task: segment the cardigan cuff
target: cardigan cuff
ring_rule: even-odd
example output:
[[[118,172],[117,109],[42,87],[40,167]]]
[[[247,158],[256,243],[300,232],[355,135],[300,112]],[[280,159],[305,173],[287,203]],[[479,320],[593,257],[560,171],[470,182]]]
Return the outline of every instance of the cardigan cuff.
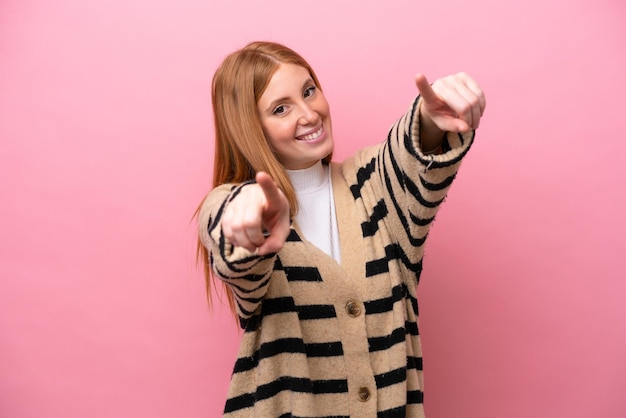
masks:
[[[416,157],[425,168],[425,170],[436,168],[442,168],[456,164],[463,158],[470,148],[473,142],[475,135],[475,129],[464,133],[446,132],[440,146],[443,151],[441,154],[434,154],[425,152],[421,149],[419,133],[420,126],[419,121],[419,115],[421,111],[422,98],[419,96],[415,99],[413,112],[410,123],[411,140],[414,146]]]

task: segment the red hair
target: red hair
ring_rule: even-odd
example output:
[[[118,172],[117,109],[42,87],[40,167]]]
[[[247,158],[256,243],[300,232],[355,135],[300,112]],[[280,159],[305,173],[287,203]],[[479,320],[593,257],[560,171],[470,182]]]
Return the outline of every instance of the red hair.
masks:
[[[240,183],[253,179],[258,171],[268,172],[287,198],[292,216],[296,214],[298,207],[294,188],[277,156],[272,150],[263,132],[257,107],[257,103],[267,87],[274,74],[282,63],[299,65],[307,70],[317,86],[321,90],[320,83],[312,68],[303,57],[284,45],[271,42],[254,42],[227,56],[214,74],[212,86],[212,100],[215,130],[215,150],[213,170],[213,188],[226,183]],[[198,238],[197,259],[203,263],[208,302],[212,306],[211,289],[217,282],[212,272],[208,251]],[[232,290],[224,283],[224,291],[227,296],[231,310],[235,313]],[[323,161],[329,163],[333,154],[329,154]]]

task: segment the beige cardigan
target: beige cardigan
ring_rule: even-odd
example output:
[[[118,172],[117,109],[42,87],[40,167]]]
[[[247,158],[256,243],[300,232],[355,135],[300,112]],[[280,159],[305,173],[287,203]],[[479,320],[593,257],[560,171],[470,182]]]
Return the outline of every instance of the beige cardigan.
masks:
[[[423,417],[422,353],[419,335],[416,290],[421,270],[424,243],[435,215],[449,188],[463,158],[473,142],[474,133],[446,135],[443,154],[426,157],[419,148],[418,97],[404,116],[394,124],[386,141],[377,146],[361,150],[341,164],[331,163],[331,173],[341,250],[341,265],[303,238],[295,224],[285,245],[279,253],[261,257],[228,243],[221,234],[220,217],[223,209],[244,185],[223,185],[212,191],[203,205],[200,216],[200,238],[209,251],[213,269],[234,291],[241,324],[245,329],[232,377],[225,409],[226,417]]]

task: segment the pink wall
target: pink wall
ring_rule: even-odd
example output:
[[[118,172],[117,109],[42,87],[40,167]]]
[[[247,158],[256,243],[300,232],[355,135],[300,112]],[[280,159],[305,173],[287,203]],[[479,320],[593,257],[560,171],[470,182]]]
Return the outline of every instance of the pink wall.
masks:
[[[626,417],[626,331],[625,185],[626,9],[619,0],[368,2],[321,0],[305,8],[302,2],[119,0],[88,2],[77,0],[3,0],[0,6],[0,318],[0,417],[214,417],[221,411],[238,337],[225,308],[210,314],[204,300],[202,279],[193,261],[194,229],[189,220],[197,204],[209,187],[212,125],[209,103],[209,78],[225,54],[255,38],[281,41],[301,52],[316,68],[332,106],[338,157],[379,140],[415,94],[413,74],[421,70],[432,79],[464,69],[481,82],[488,95],[488,108],[475,145],[430,237],[421,291],[422,326],[426,360],[426,406],[429,417]]]

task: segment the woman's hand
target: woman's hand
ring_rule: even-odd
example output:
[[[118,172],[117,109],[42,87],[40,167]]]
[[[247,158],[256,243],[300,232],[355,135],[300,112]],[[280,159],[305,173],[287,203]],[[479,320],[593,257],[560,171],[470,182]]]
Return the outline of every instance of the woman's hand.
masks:
[[[239,246],[261,255],[277,252],[282,248],[290,230],[289,205],[287,198],[274,182],[270,175],[260,171],[256,176],[256,183],[243,187],[240,192],[227,206],[221,222],[222,231],[225,238],[235,246]]]
[[[420,136],[423,150],[430,150],[436,148],[445,132],[467,132],[478,127],[486,106],[486,102],[484,94],[478,83],[467,74],[462,72],[436,80],[431,86],[423,74],[417,74],[415,80],[418,90],[423,101],[420,116],[421,127]]]

